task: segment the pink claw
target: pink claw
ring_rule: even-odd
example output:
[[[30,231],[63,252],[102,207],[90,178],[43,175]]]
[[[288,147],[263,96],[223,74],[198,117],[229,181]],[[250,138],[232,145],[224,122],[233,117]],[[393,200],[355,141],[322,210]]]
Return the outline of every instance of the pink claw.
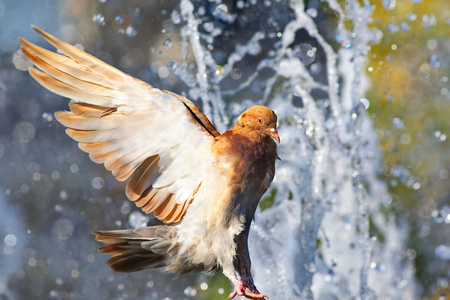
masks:
[[[266,295],[260,293],[256,288],[253,283],[246,283],[240,280],[236,279],[232,281],[234,282],[235,287],[234,291],[230,294],[228,298],[231,299],[235,297],[236,295],[243,296],[244,296],[249,299],[266,299],[270,298]]]

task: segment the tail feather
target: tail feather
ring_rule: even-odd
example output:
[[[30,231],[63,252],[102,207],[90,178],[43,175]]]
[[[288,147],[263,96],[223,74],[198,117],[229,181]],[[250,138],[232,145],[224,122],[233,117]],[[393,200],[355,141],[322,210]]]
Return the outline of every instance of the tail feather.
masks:
[[[118,230],[108,231],[94,231],[97,240],[105,244],[99,249],[100,253],[108,253],[111,257],[107,262],[114,271],[127,273],[138,271],[149,268],[154,268],[163,267],[168,265],[168,260],[171,256],[169,253],[175,248],[176,240],[175,241],[176,231],[175,227],[165,225],[142,227],[135,229]]]

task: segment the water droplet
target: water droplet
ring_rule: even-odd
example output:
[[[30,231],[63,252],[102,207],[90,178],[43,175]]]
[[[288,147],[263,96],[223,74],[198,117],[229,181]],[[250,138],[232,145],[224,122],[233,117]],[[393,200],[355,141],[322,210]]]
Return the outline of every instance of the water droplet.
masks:
[[[17,241],[17,237],[13,234],[9,234],[5,236],[4,240],[4,244],[7,246],[14,247],[16,245]]]
[[[96,24],[104,26],[105,24],[104,16],[102,14],[98,13],[93,16],[93,20]]]
[[[450,246],[447,246],[442,244],[442,245],[437,246],[435,250],[435,253],[438,258],[444,260],[450,260]]]
[[[408,31],[410,28],[409,24],[405,22],[402,22],[400,25],[400,29],[403,31]]]
[[[67,219],[58,219],[54,224],[52,229],[52,233],[57,239],[61,240],[65,240],[69,239],[72,235],[74,230],[74,227],[71,221]]]
[[[441,169],[439,172],[439,177],[444,180],[448,178],[450,174],[449,171],[448,171],[445,169]]]
[[[45,112],[42,115],[42,117],[44,120],[49,122],[53,120],[53,115],[51,113]]]
[[[92,179],[91,184],[94,189],[99,189],[103,188],[104,184],[104,181],[102,177],[96,177]]]
[[[16,125],[16,126],[14,130],[13,135],[20,143],[24,143],[25,144],[30,142],[34,137],[36,132],[35,128],[31,123],[27,122],[21,122]]]
[[[345,48],[350,48],[351,44],[351,41],[349,40],[342,42],[341,45],[342,46]]]
[[[415,190],[419,190],[421,186],[422,185],[418,182],[416,181],[412,184],[412,188]]]
[[[317,9],[315,8],[308,8],[306,11],[307,14],[313,18],[317,17],[318,13]]]
[[[20,49],[15,52],[14,52],[13,56],[12,61],[16,69],[23,71],[27,71],[29,68],[33,66],[33,63],[27,58],[26,57]]]
[[[28,265],[31,267],[32,267],[36,266],[37,262],[38,261],[34,258],[30,258],[28,261]]]
[[[361,98],[360,101],[364,106],[365,110],[366,110],[368,109],[370,105],[370,101],[369,100],[365,98]]]
[[[68,195],[66,191],[62,190],[63,191],[60,191],[59,195],[60,199],[65,200],[67,200],[68,199]]]
[[[221,76],[223,74],[224,70],[222,66],[218,65],[216,65],[216,70],[215,74],[218,76]]]
[[[230,77],[235,80],[239,80],[242,76],[242,71],[240,69],[236,68],[234,68],[230,73]]]
[[[53,171],[51,174],[51,179],[55,181],[60,179],[61,177],[60,172],[58,171]]]
[[[75,269],[71,271],[71,277],[74,278],[78,278],[80,276],[80,272],[77,270]]]
[[[95,262],[96,258],[95,255],[90,254],[88,255],[87,256],[87,260],[90,264],[91,263]]]
[[[406,252],[406,257],[407,255],[408,259],[412,260],[416,258],[417,254],[417,252],[413,249],[408,249]]]
[[[404,168],[405,167],[398,165],[396,165],[392,167],[390,171],[391,176],[399,179],[402,183],[406,183],[409,177],[410,177],[410,173],[408,169]]]
[[[49,294],[49,297],[52,298],[58,298],[59,295],[57,291],[53,290],[51,290]]]
[[[408,21],[415,21],[417,18],[417,14],[413,13],[409,13],[407,16]]]
[[[77,164],[72,164],[70,167],[70,171],[73,173],[77,173],[79,170],[79,168]]]
[[[145,215],[138,211],[133,211],[129,216],[128,221],[131,227],[136,228],[146,226],[149,220],[149,217]]]
[[[131,209],[130,205],[128,201],[125,201],[122,205],[120,210],[122,214],[129,214],[131,210]]]
[[[431,40],[428,40],[426,44],[428,49],[431,50],[435,50],[437,48],[438,44],[437,40],[433,39],[429,39]]]
[[[316,101],[318,102],[317,103],[319,107],[324,109],[328,108],[330,104],[329,100],[325,99],[320,99]]]
[[[437,140],[441,142],[446,141],[446,134],[443,133],[439,131],[436,131],[435,130],[434,135],[437,139]]]
[[[32,179],[35,181],[40,181],[42,177],[42,175],[40,173],[36,172],[34,174],[33,172]]]
[[[101,3],[105,3],[107,1],[105,0],[98,0],[100,4]]]
[[[206,11],[205,7],[204,6],[200,6],[197,11],[200,16],[201,16],[205,15]]]
[[[322,69],[322,67],[320,63],[312,63],[310,67],[310,71],[311,75],[316,75],[320,73]]]
[[[126,28],[125,32],[128,37],[133,38],[137,35],[137,32],[134,27],[130,25]]]
[[[163,43],[164,47],[169,48],[172,44],[172,40],[170,38],[166,39]]]
[[[398,32],[399,31],[399,27],[398,24],[394,23],[390,23],[389,25],[388,23],[388,31],[392,34],[394,34]]]
[[[310,264],[306,264],[304,265],[305,269],[312,273],[314,273],[316,270],[316,265],[312,262],[308,263]]]
[[[435,209],[431,214],[431,218],[432,217],[434,222],[440,224],[445,222],[446,223],[450,222],[450,206],[446,205],[445,205],[439,209]]]
[[[396,0],[383,0],[382,3],[385,8],[389,10],[391,10],[395,8],[396,4]]]
[[[437,300],[448,300],[448,297],[446,296],[448,296],[446,292],[445,292],[441,294],[440,294]]]
[[[125,19],[121,16],[116,16],[115,19],[114,19],[117,24],[123,24],[124,20]]]
[[[299,59],[304,65],[308,65],[312,63],[314,61],[317,49],[308,44],[302,44],[298,45],[293,48],[293,56]]]
[[[370,266],[370,267],[376,271],[379,271],[380,272],[385,270],[385,266],[384,265],[380,263],[372,262]]]
[[[440,63],[437,55],[433,54],[434,55],[431,55],[428,63],[430,67],[439,67],[440,65]]]
[[[432,14],[424,14],[422,17],[422,26],[426,28],[430,28],[435,26],[436,24],[436,17]]]
[[[171,14],[171,19],[174,24],[180,24],[181,22],[181,18],[180,14],[177,10],[173,10]]]
[[[166,66],[160,66],[162,67],[158,68],[157,73],[160,78],[166,78],[168,77],[170,73]]]
[[[220,20],[228,23],[231,24],[234,22],[237,16],[236,14],[230,14],[228,11],[228,6],[224,4],[219,4],[214,10],[212,13],[212,15],[216,18]]]
[[[402,129],[404,126],[404,124],[401,118],[397,117],[396,116],[393,120],[393,124],[396,129]]]
[[[197,291],[194,287],[190,286],[189,286],[185,288],[184,293],[186,296],[193,297],[197,295]]]
[[[204,23],[203,24],[203,28],[206,30],[204,31],[211,32],[214,30],[214,24],[211,22],[206,22]]]
[[[26,184],[22,184],[19,189],[20,189],[21,193],[26,194],[30,191],[30,186]]]

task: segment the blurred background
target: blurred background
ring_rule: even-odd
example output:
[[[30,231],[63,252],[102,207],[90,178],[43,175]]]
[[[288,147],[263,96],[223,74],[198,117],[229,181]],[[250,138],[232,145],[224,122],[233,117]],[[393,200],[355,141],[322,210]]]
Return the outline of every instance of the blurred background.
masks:
[[[151,217],[141,215],[123,194],[124,185],[117,183],[103,167],[90,162],[88,157],[64,133],[63,127],[54,120],[53,111],[67,109],[67,102],[42,88],[25,72],[29,65],[19,52],[18,36],[50,49],[29,26],[33,24],[130,74],[155,86],[194,98],[198,95],[192,90],[186,74],[176,74],[176,63],[194,67],[195,59],[192,49],[187,49],[180,31],[187,20],[181,19],[179,1],[57,0],[14,1],[0,0],[0,299],[120,299],[137,298],[160,299],[208,299],[225,298],[232,286],[220,275],[170,275],[158,270],[126,275],[114,273],[106,266],[107,255],[98,255],[91,230],[135,227],[147,222]],[[369,105],[366,111],[373,123],[383,157],[383,165],[378,175],[388,186],[393,202],[389,209],[400,218],[408,220],[407,255],[415,269],[417,299],[450,299],[450,146],[450,96],[448,78],[450,74],[450,2],[445,0],[372,1],[371,27],[378,33],[378,39],[371,43],[364,70],[370,84],[364,95]],[[219,73],[236,44],[248,42],[244,26],[255,26],[277,37],[294,13],[284,1],[262,1],[225,1],[219,11],[220,2],[193,1],[197,18],[203,20],[202,33],[215,37],[213,56]],[[305,1],[305,10],[314,20],[321,34],[334,49],[350,47],[336,35],[338,19],[329,2]],[[230,80],[221,83],[224,88],[242,84],[251,72],[245,68],[253,65],[251,56],[242,66],[230,74]],[[226,104],[256,101],[258,86],[241,93],[239,98],[222,97]],[[282,21],[269,28],[265,18],[272,10],[286,15],[285,25]],[[218,126],[229,127],[232,121],[223,116],[224,123]],[[81,280],[90,274],[97,274],[89,280]],[[313,42],[305,35],[301,42]],[[337,1],[343,8],[347,4],[343,1]],[[252,13],[243,13],[253,7]]]

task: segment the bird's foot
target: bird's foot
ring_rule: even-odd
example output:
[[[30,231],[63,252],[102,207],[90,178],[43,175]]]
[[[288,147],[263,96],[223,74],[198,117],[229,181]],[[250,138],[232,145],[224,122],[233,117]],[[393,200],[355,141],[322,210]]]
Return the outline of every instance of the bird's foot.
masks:
[[[236,279],[233,282],[233,283],[235,287],[233,292],[231,293],[230,294],[228,298],[231,299],[235,297],[236,295],[243,296],[249,299],[256,299],[254,300],[261,299],[266,299],[270,298],[266,295],[260,293],[256,288],[253,283],[247,283],[243,281]]]

